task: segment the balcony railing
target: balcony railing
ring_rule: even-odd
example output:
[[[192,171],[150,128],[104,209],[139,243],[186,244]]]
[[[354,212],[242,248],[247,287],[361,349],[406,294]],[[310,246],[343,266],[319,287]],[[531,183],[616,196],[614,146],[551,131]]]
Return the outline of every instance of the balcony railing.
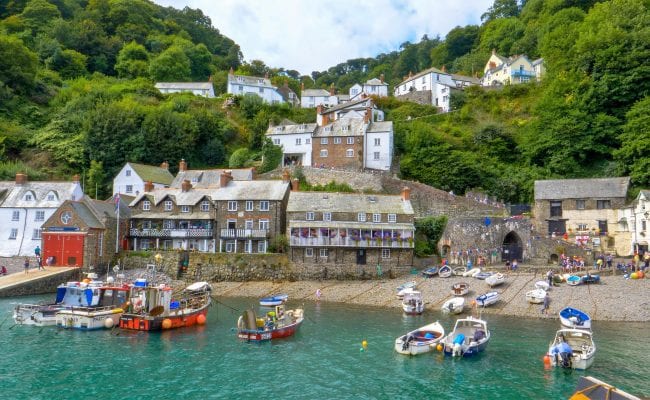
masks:
[[[305,238],[301,237],[290,237],[290,245],[293,246],[346,247],[384,248],[413,248],[415,243],[411,240],[376,239],[362,240],[357,240],[347,237],[343,238],[339,237],[335,238],[321,237],[309,237]]]
[[[190,237],[199,238],[197,237],[209,238],[213,237],[214,231],[213,229],[197,228],[192,228],[190,229],[130,229],[129,233],[131,237],[143,237],[166,238],[185,238]]]
[[[270,231],[263,229],[221,229],[220,236],[222,238],[240,239],[261,238],[267,238]]]
[[[512,70],[511,75],[511,76],[516,77],[535,77],[536,75],[534,71],[520,70]]]

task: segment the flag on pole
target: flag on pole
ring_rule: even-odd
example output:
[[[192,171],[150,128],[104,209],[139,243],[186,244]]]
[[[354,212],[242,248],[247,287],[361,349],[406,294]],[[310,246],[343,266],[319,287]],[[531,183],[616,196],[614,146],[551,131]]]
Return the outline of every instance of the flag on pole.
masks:
[[[117,213],[119,212],[120,202],[120,195],[121,194],[117,193],[114,200],[115,202],[115,212]]]

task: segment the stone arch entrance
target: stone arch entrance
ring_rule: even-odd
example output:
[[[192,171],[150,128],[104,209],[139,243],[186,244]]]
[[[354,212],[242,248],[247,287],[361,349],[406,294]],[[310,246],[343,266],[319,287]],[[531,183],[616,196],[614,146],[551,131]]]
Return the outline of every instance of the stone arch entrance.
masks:
[[[444,245],[442,246],[441,255],[443,257],[448,257],[451,249],[449,245]]]
[[[502,261],[511,261],[515,259],[522,260],[523,253],[523,249],[522,240],[516,232],[512,231],[505,236],[503,241],[502,248]]]

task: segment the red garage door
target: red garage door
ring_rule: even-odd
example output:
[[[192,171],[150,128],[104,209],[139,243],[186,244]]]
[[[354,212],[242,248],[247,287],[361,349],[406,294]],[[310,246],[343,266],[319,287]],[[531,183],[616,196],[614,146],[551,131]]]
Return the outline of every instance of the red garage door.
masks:
[[[43,240],[42,259],[44,264],[53,256],[53,266],[83,266],[83,252],[85,235],[80,233],[72,233],[66,232],[62,233],[56,232],[43,232]]]

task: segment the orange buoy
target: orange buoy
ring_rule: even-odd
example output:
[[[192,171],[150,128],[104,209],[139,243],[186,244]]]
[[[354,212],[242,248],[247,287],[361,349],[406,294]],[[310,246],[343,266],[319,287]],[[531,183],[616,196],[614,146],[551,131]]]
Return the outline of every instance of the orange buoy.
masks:
[[[202,314],[201,314],[197,316],[197,324],[202,325],[204,325],[206,322],[206,316]]]
[[[165,318],[162,323],[162,328],[165,329],[170,329],[172,327],[172,323],[171,319]]]
[[[645,275],[643,271],[638,271],[637,274],[638,279],[643,279]]]
[[[544,367],[545,366],[550,366],[551,362],[550,356],[547,354],[545,354],[543,358]]]

